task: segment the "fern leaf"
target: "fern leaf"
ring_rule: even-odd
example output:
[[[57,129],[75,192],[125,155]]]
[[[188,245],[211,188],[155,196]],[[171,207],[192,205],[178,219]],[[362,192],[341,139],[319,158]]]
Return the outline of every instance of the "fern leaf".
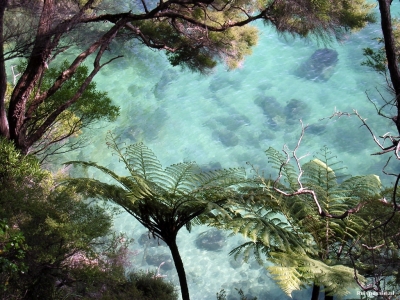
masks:
[[[164,179],[166,188],[168,189],[170,193],[174,194],[183,192],[188,193],[197,187],[195,176],[199,169],[196,163],[192,162],[186,162],[182,163],[174,164],[165,169],[165,175]]]
[[[292,190],[297,189],[297,175],[293,166],[286,161],[287,159],[283,154],[279,152],[275,149],[271,147],[265,151],[265,152],[268,157],[268,163],[270,163],[271,164],[273,169],[279,170],[281,171],[285,181]]]
[[[295,253],[280,253],[274,252],[270,254],[271,260],[276,266],[267,267],[280,287],[290,296],[293,291],[302,287],[302,284],[309,284],[316,283],[320,285],[323,285],[328,294],[340,296],[344,296],[349,293],[348,289],[357,285],[354,280],[354,269],[341,265],[330,266],[319,260],[316,260],[304,255],[299,255]],[[364,279],[360,277],[362,281]]]
[[[304,286],[300,276],[302,275],[297,272],[296,268],[292,267],[271,266],[267,268],[268,270],[277,282],[281,289],[290,297],[291,297],[292,292],[296,290],[299,290]]]
[[[129,169],[134,170],[134,172],[142,177],[146,180],[156,182],[163,181],[163,170],[161,165],[153,151],[146,146],[142,142],[126,147],[126,151],[125,156],[129,166]]]
[[[199,187],[204,188],[215,186],[223,187],[227,187],[238,184],[246,182],[246,174],[244,168],[231,168],[229,169],[225,169],[203,172],[196,174],[196,180],[198,181]]]
[[[87,168],[92,167],[99,170],[104,173],[111,177],[124,187],[126,191],[130,193],[132,197],[139,198],[143,198],[143,197],[151,195],[152,193],[151,189],[146,181],[141,177],[137,175],[130,176],[128,177],[120,176],[115,173],[109,169],[92,162],[75,161],[71,161],[66,163],[66,165],[83,166],[81,167]]]

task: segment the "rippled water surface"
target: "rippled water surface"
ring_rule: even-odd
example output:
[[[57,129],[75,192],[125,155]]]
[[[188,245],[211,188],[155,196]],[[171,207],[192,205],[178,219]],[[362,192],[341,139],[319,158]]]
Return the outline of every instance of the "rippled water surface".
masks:
[[[316,50],[326,47],[314,41],[305,41],[279,37],[272,28],[260,26],[260,40],[252,55],[247,57],[240,69],[228,71],[221,65],[211,75],[203,76],[171,67],[162,53],[136,47],[127,51],[125,58],[115,62],[104,69],[96,79],[99,88],[105,90],[123,110],[117,122],[98,131],[92,144],[76,155],[80,158],[95,161],[121,172],[123,168],[107,150],[104,141],[107,130],[112,130],[128,143],[142,141],[156,153],[163,166],[188,160],[212,167],[245,167],[247,161],[268,172],[267,161],[264,152],[270,146],[280,149],[286,143],[291,149],[296,145],[301,129],[299,119],[311,126],[306,132],[299,154],[310,153],[310,159],[325,144],[347,167],[346,172],[352,175],[374,173],[380,175],[385,158],[369,155],[377,150],[368,132],[355,117],[328,118],[335,110],[350,112],[355,108],[379,135],[392,129],[389,121],[378,118],[373,105],[368,101],[367,96],[374,102],[381,101],[378,90],[386,97],[384,78],[361,64],[363,60],[362,47],[377,47],[373,38],[379,36],[379,25],[372,25],[357,33],[349,36],[341,43],[333,42],[326,46],[337,51],[338,60],[335,66],[327,71],[328,80],[312,80],[297,76],[298,70]],[[283,295],[263,269],[253,263],[243,265],[239,268],[233,268],[227,253],[241,241],[238,237],[231,238],[221,252],[204,251],[197,248],[194,241],[198,234],[208,228],[195,228],[191,234],[182,231],[178,237],[178,242],[188,276],[189,288],[193,299],[215,299],[215,294],[223,288],[229,292],[238,287],[260,299],[285,299]],[[115,221],[117,230],[124,231],[136,239],[133,248],[141,251],[134,259],[134,265],[139,268],[156,270],[143,260],[143,253],[169,253],[166,247],[146,248],[137,242],[145,230],[128,215],[123,214]],[[168,279],[178,282],[174,271],[161,271]],[[300,299],[306,296],[306,292],[294,295]]]

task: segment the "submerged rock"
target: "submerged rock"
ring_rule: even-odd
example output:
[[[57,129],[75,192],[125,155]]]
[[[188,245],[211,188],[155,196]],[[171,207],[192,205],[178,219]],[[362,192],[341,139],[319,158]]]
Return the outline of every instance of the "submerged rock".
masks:
[[[143,130],[146,140],[153,140],[157,139],[159,131],[162,128],[169,117],[167,111],[161,107],[158,107],[148,118],[148,119],[143,121]]]
[[[214,130],[212,134],[213,138],[220,141],[223,145],[227,147],[231,147],[235,146],[239,143],[239,139],[235,133],[224,128],[220,129],[218,129]]]
[[[225,236],[221,230],[213,229],[200,233],[196,239],[195,243],[197,248],[205,250],[213,251],[217,251],[222,249],[225,246],[226,242]]]
[[[282,114],[283,109],[282,105],[278,102],[276,98],[271,96],[267,96],[259,95],[254,101],[255,104],[260,107],[265,115],[271,118]]]
[[[295,71],[295,75],[309,80],[318,81],[327,81],[332,76],[334,72],[334,68],[338,61],[338,55],[337,51],[330,49],[325,48],[323,49],[319,49],[314,52],[310,58],[306,61]]]
[[[240,88],[241,85],[243,81],[241,77],[236,77],[236,78],[230,74],[225,72],[222,72],[215,75],[211,78],[211,81],[209,86],[209,90],[213,93],[215,93],[222,89],[231,87]]]
[[[218,117],[217,116],[216,121],[225,126],[228,130],[232,130],[232,131],[236,130],[242,126],[250,124],[250,119],[248,118],[244,115],[237,113],[233,113],[228,116],[230,117],[225,116],[223,117]]]
[[[146,260],[147,264],[157,266],[157,267],[160,266],[161,263],[165,263],[161,266],[161,269],[166,270],[170,270],[174,268],[174,264],[170,255],[166,254],[157,254],[153,255],[148,255],[146,256]]]
[[[286,118],[286,124],[291,125],[297,124],[299,123],[299,119],[303,119],[308,116],[309,116],[310,112],[307,104],[304,102],[300,100],[295,99],[291,99],[286,106],[285,105],[284,111]]]
[[[315,123],[308,126],[307,131],[309,133],[316,135],[320,135],[324,132],[326,128],[326,124]]]
[[[274,86],[271,83],[267,82],[262,82],[264,83],[260,83],[257,87],[261,92],[263,92],[272,88]]]
[[[158,238],[155,238],[150,235],[147,233],[143,233],[138,240],[138,243],[141,245],[146,245],[150,247],[166,246],[166,243],[162,240]]]
[[[267,140],[272,140],[276,137],[275,133],[271,130],[267,128],[263,128],[260,132],[258,136],[258,140],[260,141]]]
[[[283,106],[279,103],[275,97],[269,96],[265,96],[261,95],[254,100],[254,103],[262,109],[263,113],[267,118],[267,121],[268,127],[276,127],[284,117]]]
[[[154,94],[157,100],[162,100],[169,85],[178,77],[177,75],[177,71],[176,71],[172,69],[167,69],[169,70],[164,71],[160,79],[154,88]]]

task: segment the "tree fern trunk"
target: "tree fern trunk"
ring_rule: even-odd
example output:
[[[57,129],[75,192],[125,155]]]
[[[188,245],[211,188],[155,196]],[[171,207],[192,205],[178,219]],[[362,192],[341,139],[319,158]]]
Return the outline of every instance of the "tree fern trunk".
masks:
[[[333,300],[334,296],[327,295],[327,293],[325,290],[325,300]]]
[[[190,300],[189,293],[186,276],[183,264],[176,242],[176,240],[173,241],[169,243],[168,243],[174,262],[178,275],[181,288],[182,300]]]
[[[313,286],[312,294],[311,299],[312,300],[318,300],[320,291],[320,286],[314,283]]]

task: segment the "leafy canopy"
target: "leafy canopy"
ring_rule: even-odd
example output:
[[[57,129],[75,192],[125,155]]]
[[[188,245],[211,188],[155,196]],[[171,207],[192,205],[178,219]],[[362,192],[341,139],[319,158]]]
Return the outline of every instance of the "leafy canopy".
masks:
[[[119,107],[113,105],[112,101],[108,96],[107,92],[103,92],[98,90],[95,82],[92,81],[87,87],[80,98],[81,100],[72,104],[69,108],[60,113],[47,130],[45,135],[33,147],[30,153],[43,155],[45,159],[49,153],[55,154],[64,144],[66,139],[72,137],[76,137],[81,134],[83,128],[88,128],[97,122],[102,121],[113,122],[119,115],[120,111]],[[27,124],[28,133],[34,133],[46,121],[45,117],[51,114],[58,109],[58,107],[69,101],[78,90],[88,76],[88,67],[84,65],[79,66],[73,76],[67,81],[51,96],[37,107],[33,108],[35,96],[41,91],[49,89],[62,71],[69,66],[69,62],[65,61],[58,66],[47,69],[39,85],[32,92],[27,109],[33,109],[33,114]],[[18,71],[22,73],[28,64],[24,62],[18,65]]]
[[[230,68],[238,67],[257,42],[258,30],[250,23],[260,20],[274,27],[280,33],[304,37],[316,36],[326,40],[334,36],[340,38],[344,33],[361,28],[374,19],[371,16],[372,5],[363,0],[301,0],[276,1],[264,0],[239,1],[211,0],[188,1],[180,0],[154,2],[150,0],[136,1],[98,1],[94,0],[78,1],[29,1],[13,1],[0,4],[0,20],[4,34],[2,39],[5,52],[0,54],[0,100],[0,134],[12,140],[23,153],[34,151],[39,152],[65,138],[74,135],[87,120],[79,114],[96,116],[100,107],[107,112],[104,105],[92,106],[86,111],[85,101],[79,100],[98,72],[114,60],[122,57],[123,42],[129,42],[129,47],[144,47],[165,51],[172,65],[186,67],[191,70],[207,73],[219,62],[223,62]],[[5,102],[7,72],[4,62],[11,58],[27,58],[28,63],[15,86],[7,109]],[[73,53],[71,49],[79,51],[70,64],[58,69],[54,80],[50,86],[41,86],[47,67],[55,62],[54,58]],[[78,71],[87,60],[93,61],[93,65],[78,89],[72,89],[75,93],[61,92],[58,99],[51,99]],[[69,130],[66,135],[64,130],[73,128],[78,130]],[[110,50],[111,55],[105,55]]]

